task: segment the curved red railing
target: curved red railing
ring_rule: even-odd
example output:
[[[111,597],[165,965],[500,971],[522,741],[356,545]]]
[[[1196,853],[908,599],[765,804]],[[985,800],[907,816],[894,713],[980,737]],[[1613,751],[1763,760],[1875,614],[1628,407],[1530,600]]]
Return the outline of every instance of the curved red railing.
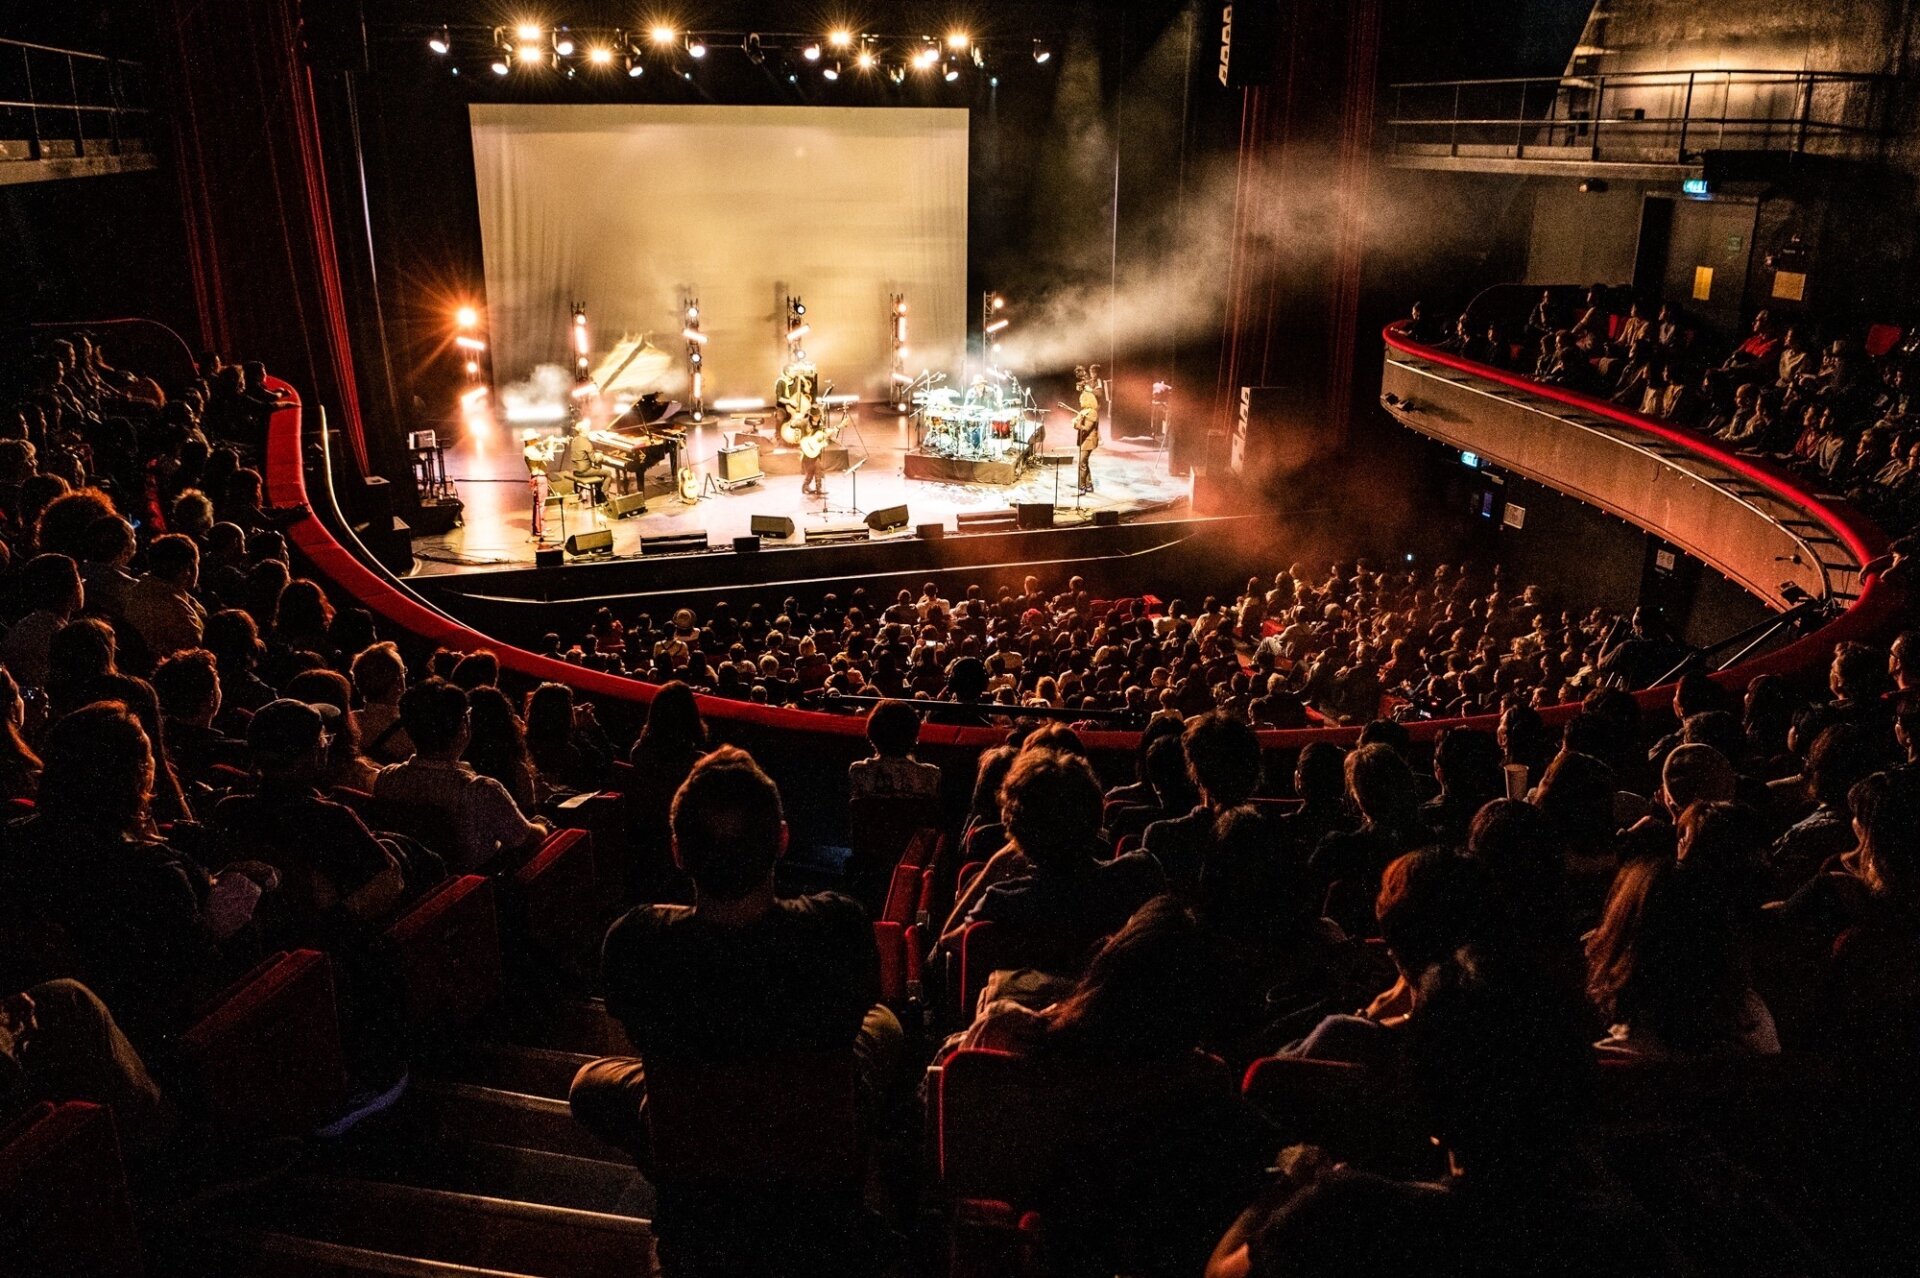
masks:
[[[487,649],[497,654],[503,669],[528,679],[564,683],[587,695],[641,705],[651,702],[657,686],[548,658],[477,631],[428,606],[369,567],[338,541],[319,518],[308,516],[287,529],[288,539],[324,578],[390,624],[426,643],[461,651]],[[270,418],[265,473],[269,499],[274,506],[311,505],[304,471],[302,406],[294,387],[274,381],[288,396]],[[1870,582],[1847,613],[1815,634],[1719,677],[1739,681],[1760,673],[1802,669],[1825,654],[1835,640],[1866,634],[1888,611]],[[700,696],[701,711],[708,719],[786,732],[852,738],[865,733],[861,717],[767,706]],[[1709,449],[1702,449],[1820,516],[1864,560],[1880,533],[1866,522],[1840,516],[1780,477]],[[1350,744],[1361,731],[1358,726],[1261,731],[1260,742],[1268,750],[1298,749],[1315,740]],[[1000,729],[927,724],[920,739],[927,744],[984,749],[1005,739]],[[1388,330],[1388,344],[1414,355],[1542,393],[1552,390],[1428,350]],[[1699,442],[1600,403],[1563,393],[1548,396],[1695,448]],[[1448,726],[1493,727],[1497,714],[1421,722],[1406,725],[1415,741],[1426,741]],[[1090,749],[1102,752],[1132,750],[1140,739],[1137,731],[1087,731],[1079,734]],[[1655,688],[1636,695],[1647,708],[1665,704],[1671,691]],[[1575,704],[1542,711],[1550,723],[1561,722],[1579,710]]]

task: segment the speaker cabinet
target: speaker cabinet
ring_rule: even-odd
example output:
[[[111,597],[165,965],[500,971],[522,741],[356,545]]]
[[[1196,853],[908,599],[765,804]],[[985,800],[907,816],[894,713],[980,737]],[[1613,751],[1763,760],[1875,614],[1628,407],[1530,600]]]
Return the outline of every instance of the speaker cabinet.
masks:
[[[611,555],[613,548],[613,533],[606,529],[584,531],[567,537],[565,549],[568,554],[575,556],[595,555],[602,554]]]
[[[698,552],[703,552],[710,548],[706,532],[693,533],[664,535],[651,537],[643,536],[641,540],[642,554],[647,556],[663,554]]]
[[[610,518],[622,518],[646,513],[646,499],[643,492],[636,492],[617,494],[608,497],[604,505],[604,513]]]
[[[736,553],[755,553],[761,550],[762,543],[759,537],[751,535],[733,537],[732,545],[733,549]]]
[[[750,517],[750,530],[756,537],[773,537],[789,540],[795,533],[795,522],[791,517],[772,515],[756,515]]]
[[[1215,20],[1219,42],[1217,80],[1225,88],[1246,88],[1274,83],[1277,71],[1281,20],[1279,0],[1217,0],[1211,11]]]
[[[1054,505],[1050,502],[1029,503],[1023,502],[1017,504],[1016,526],[1022,531],[1048,529],[1054,526]]]
[[[917,537],[924,541],[936,541],[943,540],[946,532],[944,524],[940,523],[924,523],[917,526],[916,531]]]
[[[1120,512],[1116,509],[1103,509],[1092,512],[1091,521],[1092,525],[1099,527],[1117,527],[1120,523]]]
[[[1298,386],[1248,387],[1241,388],[1238,412],[1234,422],[1229,459],[1231,473],[1258,484],[1284,476],[1303,467],[1338,445],[1325,423],[1327,418]]]
[[[561,567],[564,563],[564,551],[558,547],[542,547],[535,550],[535,563],[537,567]]]
[[[759,446],[753,442],[746,445],[720,449],[716,461],[716,480],[723,485],[743,484],[759,480],[762,475]]]
[[[905,527],[909,522],[908,507],[904,504],[878,509],[868,514],[865,521],[868,527],[876,532],[889,531]]]

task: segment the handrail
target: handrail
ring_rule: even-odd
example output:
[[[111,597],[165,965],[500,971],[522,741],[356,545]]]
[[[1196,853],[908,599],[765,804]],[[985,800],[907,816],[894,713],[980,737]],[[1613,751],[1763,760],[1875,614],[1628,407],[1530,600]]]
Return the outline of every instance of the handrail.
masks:
[[[1885,549],[1886,537],[1878,527],[1850,508],[1836,508],[1805,488],[1793,473],[1739,455],[1693,435],[1607,402],[1491,367],[1412,340],[1395,323],[1382,329],[1382,338],[1388,349],[1597,416],[1679,447],[1737,473],[1769,491],[1786,503],[1805,511],[1836,537],[1863,569]],[[1875,575],[1863,575],[1860,592],[1837,619],[1779,650],[1715,675],[1724,683],[1745,682],[1760,673],[1793,673],[1824,660],[1836,642],[1870,636],[1893,617],[1896,603]]]
[[[1577,87],[1603,80],[1666,77],[1676,87],[1685,84],[1689,76],[1771,76],[1783,83],[1813,82],[1860,83],[1890,83],[1894,78],[1882,73],[1858,72],[1806,71],[1776,68],[1697,68],[1686,70],[1614,71],[1535,76],[1498,77],[1471,79],[1395,82],[1387,87],[1394,89],[1442,88],[1504,85],[1522,83],[1548,83]]]
[[[0,37],[0,50],[17,50],[24,97],[0,100],[0,112],[18,113],[26,121],[27,162],[46,160],[49,142],[72,145],[72,158],[83,159],[101,145],[109,157],[120,156],[130,133],[122,126],[155,114],[144,102],[130,102],[126,71],[143,72],[143,63],[115,56]],[[66,90],[64,100],[43,94],[35,74],[35,54],[64,60],[64,72],[55,69],[50,88]],[[99,116],[107,117],[106,137],[88,138],[88,121]],[[95,84],[100,77],[90,70],[86,78],[76,74],[75,61],[104,68],[105,84]],[[66,120],[66,126],[56,129],[47,127],[54,119]],[[83,98],[82,83],[91,91]]]

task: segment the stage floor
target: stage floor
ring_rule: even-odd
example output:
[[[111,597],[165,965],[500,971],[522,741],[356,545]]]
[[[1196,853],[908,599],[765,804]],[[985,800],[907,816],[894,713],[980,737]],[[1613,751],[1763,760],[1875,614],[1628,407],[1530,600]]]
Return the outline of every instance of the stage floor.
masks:
[[[1056,502],[1056,523],[1090,520],[1094,511],[1116,510],[1129,522],[1148,518],[1183,518],[1189,513],[1191,478],[1168,475],[1166,452],[1148,442],[1105,438],[1093,459],[1096,492],[1074,499],[1075,468],[1071,456],[1063,464],[1031,466],[1012,486],[907,480],[903,460],[912,445],[908,420],[882,408],[861,407],[840,440],[851,460],[868,459],[857,472],[857,505],[860,512],[906,504],[910,518],[904,531],[873,535],[877,539],[913,535],[915,526],[936,522],[956,532],[956,515],[1007,509],[1014,502]],[[796,525],[795,535],[781,544],[803,545],[809,532],[863,527],[862,513],[855,513],[856,475],[830,471],[825,477],[825,500],[802,496],[800,475],[765,475],[757,482],[689,505],[681,502],[666,480],[665,463],[654,466],[645,513],[618,519],[580,510],[572,497],[565,502],[565,529],[570,534],[606,527],[614,533],[613,553],[618,557],[641,553],[641,537],[704,533],[715,547],[749,533],[752,515],[790,516]],[[465,505],[463,523],[445,535],[414,540],[415,575],[469,573],[532,566],[535,546],[530,533],[529,492],[519,447],[507,430],[467,438],[447,453],[447,469]],[[723,416],[692,427],[683,456],[699,475],[710,471],[723,436],[744,428]],[[1057,422],[1052,453],[1065,454],[1072,438]],[[548,506],[548,535],[558,545],[561,521],[555,507]]]

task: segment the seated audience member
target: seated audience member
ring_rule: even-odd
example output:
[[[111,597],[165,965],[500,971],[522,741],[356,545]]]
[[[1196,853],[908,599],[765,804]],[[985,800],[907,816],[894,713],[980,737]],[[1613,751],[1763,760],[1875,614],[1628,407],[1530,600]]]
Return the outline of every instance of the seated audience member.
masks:
[[[460,657],[447,681],[469,693],[481,687],[497,687],[499,680],[499,661],[496,654],[487,650],[480,650]]]
[[[345,676],[333,670],[315,669],[301,672],[285,683],[284,696],[313,706],[327,717],[330,767],[324,783],[328,788],[340,786],[370,794],[379,769],[361,754],[359,736],[350,715],[351,685]]]
[[[1780,1045],[1771,1014],[1750,983],[1736,907],[1719,876],[1702,866],[1649,855],[1622,864],[1599,926],[1586,939],[1589,996],[1608,1031],[1597,1045],[1604,1052],[1662,1059],[1779,1053]]]
[[[1816,1014],[1821,1050],[1842,1061],[1857,1064],[1895,1090],[1910,1089],[1920,1074],[1920,857],[1920,771],[1908,767],[1874,775],[1858,784],[1854,809],[1859,845],[1843,862],[1848,877],[1838,881],[1845,922],[1830,950]]]
[[[875,706],[868,716],[866,737],[874,753],[849,765],[848,776],[850,795],[855,800],[872,797],[913,797],[938,802],[941,788],[941,773],[938,766],[915,760],[910,756],[920,734],[920,715],[904,701],[886,700]]]
[[[135,1165],[145,1164],[164,1151],[165,1140],[174,1125],[174,1109],[150,1075],[143,1060],[100,998],[78,980],[63,978],[46,981],[0,999],[0,1125],[7,1124],[34,1103],[82,1101],[110,1108],[116,1133]]]
[[[60,936],[53,952],[66,954],[72,965],[42,971],[41,978],[68,976],[83,981],[117,1009],[128,1035],[148,1049],[184,1026],[212,971],[216,920],[228,932],[242,924],[259,892],[237,882],[221,893],[216,908],[240,907],[240,917],[211,920],[201,912],[215,886],[201,867],[153,837],[149,807],[156,758],[138,720],[119,702],[89,704],[57,721],[48,732],[36,814],[6,829],[0,849],[0,908],[12,929],[56,927]]]
[[[88,609],[113,620],[123,618],[128,592],[138,579],[127,570],[138,549],[137,533],[125,519],[115,515],[96,520],[86,531],[86,552],[81,569]]]
[[[470,736],[463,758],[481,777],[490,777],[500,783],[523,811],[534,811],[541,801],[534,768],[526,748],[523,727],[513,709],[511,701],[495,686],[487,685],[468,692]]]
[[[1105,807],[1107,833],[1116,840],[1143,837],[1146,830],[1161,821],[1190,814],[1201,802],[1189,769],[1186,754],[1179,732],[1170,735],[1163,734],[1152,742],[1146,757],[1149,803],[1144,805],[1127,805],[1116,808],[1110,797]],[[1179,719],[1159,720],[1179,726]]]
[[[1553,758],[1529,799],[1549,819],[1565,858],[1569,905],[1576,923],[1584,927],[1597,920],[1613,881],[1619,858],[1615,809],[1616,791],[1612,769],[1595,757],[1568,748]]]
[[[1018,753],[1012,746],[999,746],[982,752],[977,765],[975,782],[962,835],[962,860],[984,862],[1005,844],[1005,831],[1001,819],[1000,791]]]
[[[81,617],[61,629],[49,644],[46,701],[50,722],[94,702],[107,701],[122,703],[141,725],[153,753],[152,800],[156,821],[192,820],[191,810],[165,748],[164,720],[153,688],[146,680],[123,673],[117,665],[117,644],[113,628],[103,619]]]
[[[544,683],[529,693],[525,705],[525,743],[544,793],[586,793],[606,787],[610,780],[614,748],[599,724],[592,702],[576,702],[571,688],[564,684]]]
[[[667,868],[669,816],[674,795],[708,748],[707,731],[691,687],[675,679],[661,686],[648,707],[646,722],[628,757],[634,770],[632,791],[626,794],[630,825],[635,841],[635,865],[656,878]],[[645,891],[659,891],[660,883],[630,885]]]
[[[1199,793],[1199,802],[1190,812],[1153,823],[1146,828],[1141,848],[1158,862],[1170,886],[1189,893],[1197,883],[1210,846],[1214,823],[1223,813],[1247,803],[1258,786],[1261,766],[1258,740],[1250,726],[1218,710],[1198,717],[1186,724],[1181,740],[1190,778]]]
[[[1345,759],[1345,776],[1348,798],[1361,818],[1359,828],[1353,832],[1335,831],[1324,836],[1312,854],[1309,865],[1317,881],[1330,891],[1328,914],[1352,934],[1371,935],[1374,920],[1370,906],[1380,887],[1382,870],[1398,856],[1425,845],[1431,837],[1421,819],[1413,776],[1401,755],[1389,746],[1378,742],[1354,749]]]
[[[1023,751],[1015,760],[1001,789],[1002,818],[1009,844],[994,855],[956,903],[939,945],[955,949],[968,923],[991,922],[997,926],[1001,950],[1019,964],[1062,975],[1078,972],[1096,944],[1120,928],[1135,909],[1163,889],[1165,880],[1157,861],[1139,852],[1104,861],[1100,844],[1101,790],[1086,760],[1043,749]]]
[[[1148,772],[1148,755],[1156,742],[1167,737],[1178,739],[1185,725],[1177,717],[1155,716],[1142,731],[1134,759],[1134,782],[1107,790],[1104,801],[1108,811],[1120,806],[1154,806],[1158,802]],[[1189,803],[1181,812],[1193,806]]]
[[[1380,1065],[1388,1063],[1398,1044],[1393,1033],[1417,1015],[1421,974],[1468,945],[1486,946],[1495,935],[1496,922],[1490,877],[1483,863],[1450,850],[1433,848],[1407,854],[1393,861],[1382,876],[1375,908],[1379,934],[1398,974],[1397,981],[1358,1014],[1326,1016],[1303,1040],[1286,1048],[1284,1054],[1311,1059],[1349,1061]]]
[[[0,664],[0,802],[34,799],[42,767],[40,759],[25,739],[26,705],[18,685],[4,666]]]
[[[289,654],[307,652],[318,655],[327,665],[338,663],[341,654],[331,635],[334,611],[322,588],[310,579],[300,578],[288,581],[279,594],[273,622],[273,645],[280,652]]]
[[[1821,732],[1810,749],[1802,772],[1816,807],[1779,836],[1766,854],[1769,871],[1776,893],[1785,898],[1812,879],[1830,859],[1855,847],[1855,829],[1848,809],[1851,789],[1874,770],[1875,755],[1859,728],[1837,723]]]
[[[237,852],[266,861],[281,874],[280,906],[292,940],[331,947],[353,931],[354,925],[379,921],[393,910],[407,884],[400,865],[351,809],[322,797],[321,790],[330,767],[323,710],[298,700],[282,699],[260,709],[249,723],[248,747],[260,781],[256,793],[227,796],[215,809],[213,822]]]
[[[199,550],[191,539],[174,533],[155,538],[147,553],[148,570],[126,592],[123,608],[126,621],[139,635],[150,660],[157,662],[177,651],[201,646],[207,611],[192,592],[198,580]]]
[[[48,683],[48,651],[54,634],[83,609],[85,598],[81,575],[74,561],[66,555],[42,554],[30,559],[20,573],[20,592],[30,611],[10,628],[0,642],[0,658],[23,689],[43,689]]]
[[[222,688],[222,699],[229,721],[237,713],[250,714],[278,697],[278,693],[257,675],[256,667],[264,651],[253,618],[243,611],[229,608],[214,613],[208,617],[204,632],[204,645],[214,654]]]
[[[401,701],[401,716],[417,751],[409,760],[383,768],[373,780],[373,797],[395,808],[423,810],[438,818],[445,847],[430,845],[445,858],[450,873],[465,874],[491,865],[498,856],[530,848],[547,834],[545,823],[527,818],[499,781],[479,775],[461,759],[471,737],[467,693],[447,683],[431,678],[409,689]]]
[[[413,753],[413,745],[400,718],[399,705],[407,686],[406,669],[397,645],[381,641],[356,654],[351,666],[352,684],[362,703],[362,708],[351,712],[364,756],[372,762],[381,765],[403,761]]]
[[[1227,973],[1220,945],[1185,902],[1164,894],[1146,903],[1094,954],[1085,971],[1060,1000],[1034,1012],[1011,1000],[990,1001],[954,1046],[1010,1051],[1046,1070],[1088,1074],[1090,1088],[1117,1069],[1128,1080],[1149,1069],[1151,1082],[1116,1091],[1105,1113],[1037,1142],[1033,1155],[1051,1160],[1040,1182],[1052,1187],[1038,1208],[1048,1223],[1050,1245],[1101,1273],[1178,1274],[1195,1272],[1209,1247],[1257,1181],[1271,1142],[1261,1124],[1220,1089],[1198,1085],[1195,1052],[1219,1029]]]
[[[1573,1027],[1526,988],[1508,988],[1498,971],[1464,961],[1433,967],[1420,974],[1421,1013],[1409,1021],[1404,1055],[1415,1101],[1415,1120],[1445,1152],[1449,1174],[1436,1182],[1397,1180],[1356,1169],[1309,1148],[1283,1160],[1285,1170],[1225,1233],[1205,1270],[1206,1278],[1314,1278],[1366,1274],[1422,1278],[1469,1274],[1668,1275],[1681,1273],[1659,1240],[1652,1215],[1639,1208],[1602,1160],[1591,1122],[1594,1076],[1590,1050]]]
[[[744,751],[724,746],[697,763],[673,800],[671,826],[674,854],[694,885],[692,905],[639,905],[612,925],[602,951],[602,973],[609,1014],[621,1023],[640,1057],[601,1059],[580,1068],[569,1095],[574,1115],[584,1126],[645,1162],[649,1144],[644,1116],[645,1062],[670,1061],[678,1065],[725,1064],[843,1050],[856,1060],[868,1095],[880,1091],[885,1055],[901,1034],[898,1022],[878,1003],[879,971],[871,924],[855,901],[832,892],[791,899],[776,896],[774,870],[789,837],[777,788]]]
[[[1492,733],[1456,727],[1443,730],[1436,740],[1432,773],[1441,793],[1421,807],[1421,815],[1437,841],[1455,847],[1464,847],[1469,826],[1481,807],[1505,794],[1500,747]]]
[[[1285,851],[1303,866],[1324,837],[1334,832],[1352,830],[1356,821],[1346,801],[1345,780],[1345,755],[1341,748],[1328,742],[1310,742],[1297,758],[1293,781],[1294,791],[1301,802],[1299,807],[1273,820],[1275,834]]]
[[[248,765],[245,743],[224,735],[213,726],[223,702],[214,655],[202,648],[181,650],[163,660],[154,671],[152,684],[166,723],[166,754],[184,785],[213,784],[216,764],[243,769]]]

